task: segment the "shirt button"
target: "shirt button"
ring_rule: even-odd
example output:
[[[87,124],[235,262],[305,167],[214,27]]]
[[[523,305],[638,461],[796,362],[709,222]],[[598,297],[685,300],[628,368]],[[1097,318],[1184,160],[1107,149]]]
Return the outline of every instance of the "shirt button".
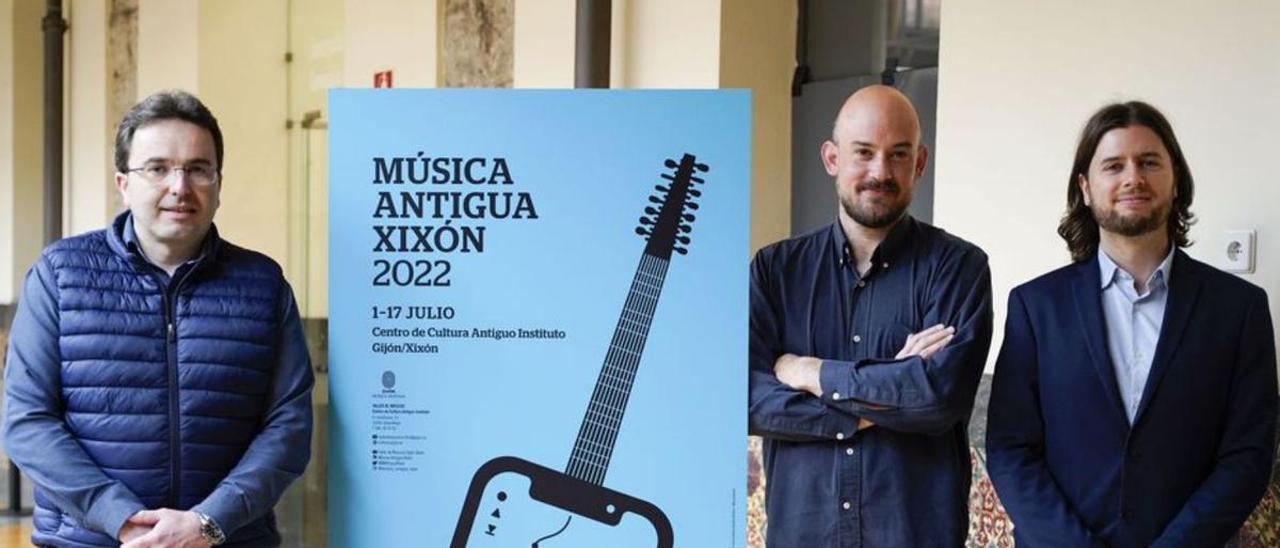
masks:
[[[854,452],[854,449],[851,447],[846,449],[846,454],[851,456]]]
[[[843,440],[845,437],[846,436],[842,433],[837,433],[836,435],[836,439],[839,440]]]
[[[851,503],[846,501],[847,502],[843,502],[842,507],[843,509],[848,510],[851,508]]]
[[[856,285],[861,288],[865,286],[865,281],[863,280],[859,280]]]
[[[881,266],[882,266],[882,268],[886,269],[889,267],[889,263],[887,262],[883,262]]]
[[[854,335],[852,339],[854,343],[860,343],[862,339],[861,339],[860,335]]]
[[[834,392],[832,395],[832,399],[836,401],[840,400],[841,396],[840,395],[838,392]]]

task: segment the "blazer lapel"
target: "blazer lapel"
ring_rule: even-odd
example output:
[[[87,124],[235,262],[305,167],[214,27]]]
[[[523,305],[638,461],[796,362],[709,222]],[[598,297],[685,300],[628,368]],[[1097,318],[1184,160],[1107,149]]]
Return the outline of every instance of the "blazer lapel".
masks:
[[[1128,420],[1118,388],[1114,369],[1107,348],[1106,330],[1101,301],[1101,277],[1099,264],[1096,258],[1078,263],[1077,275],[1072,284],[1075,306],[1090,360],[1101,383],[1107,400],[1112,402],[1112,409],[1128,429]]]
[[[1169,286],[1169,294],[1152,365],[1134,421],[1134,425],[1141,419],[1161,381],[1170,366],[1185,329],[1192,314],[1202,281],[1200,269],[1200,265],[1179,250],[1175,254],[1168,282]]]

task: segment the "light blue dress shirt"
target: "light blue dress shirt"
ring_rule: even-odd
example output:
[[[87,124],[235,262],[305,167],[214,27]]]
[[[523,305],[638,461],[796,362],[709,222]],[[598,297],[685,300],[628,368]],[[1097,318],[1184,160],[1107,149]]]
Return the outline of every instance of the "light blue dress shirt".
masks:
[[[1099,247],[1098,256],[1101,274],[1102,307],[1106,331],[1108,349],[1116,376],[1117,384],[1130,424],[1134,419],[1149,375],[1165,312],[1168,294],[1168,282],[1174,253],[1172,245],[1170,252],[1146,282],[1147,292],[1140,295],[1136,290],[1134,277],[1116,264]]]

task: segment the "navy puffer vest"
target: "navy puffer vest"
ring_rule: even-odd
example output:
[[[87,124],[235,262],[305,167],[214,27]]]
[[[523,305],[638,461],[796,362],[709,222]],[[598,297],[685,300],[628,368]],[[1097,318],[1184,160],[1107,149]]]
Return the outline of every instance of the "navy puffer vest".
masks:
[[[67,426],[103,472],[127,486],[149,508],[167,507],[186,510],[203,500],[234,467],[259,432],[271,387],[271,372],[277,363],[281,293],[285,288],[279,265],[265,256],[218,240],[213,229],[203,259],[183,275],[181,270],[171,299],[145,259],[126,250],[119,221],[115,227],[62,240],[45,251],[56,280],[60,327],[61,389]],[[81,527],[37,490],[33,541],[59,546],[118,546],[114,538]],[[281,542],[272,513],[230,534],[228,545],[272,545]]]

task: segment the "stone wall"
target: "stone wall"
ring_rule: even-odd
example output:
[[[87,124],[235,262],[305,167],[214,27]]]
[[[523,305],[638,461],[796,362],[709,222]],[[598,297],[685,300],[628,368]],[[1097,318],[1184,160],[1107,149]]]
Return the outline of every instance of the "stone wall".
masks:
[[[443,22],[442,45],[440,49],[441,87],[512,87],[514,61],[514,0],[443,0]]]

